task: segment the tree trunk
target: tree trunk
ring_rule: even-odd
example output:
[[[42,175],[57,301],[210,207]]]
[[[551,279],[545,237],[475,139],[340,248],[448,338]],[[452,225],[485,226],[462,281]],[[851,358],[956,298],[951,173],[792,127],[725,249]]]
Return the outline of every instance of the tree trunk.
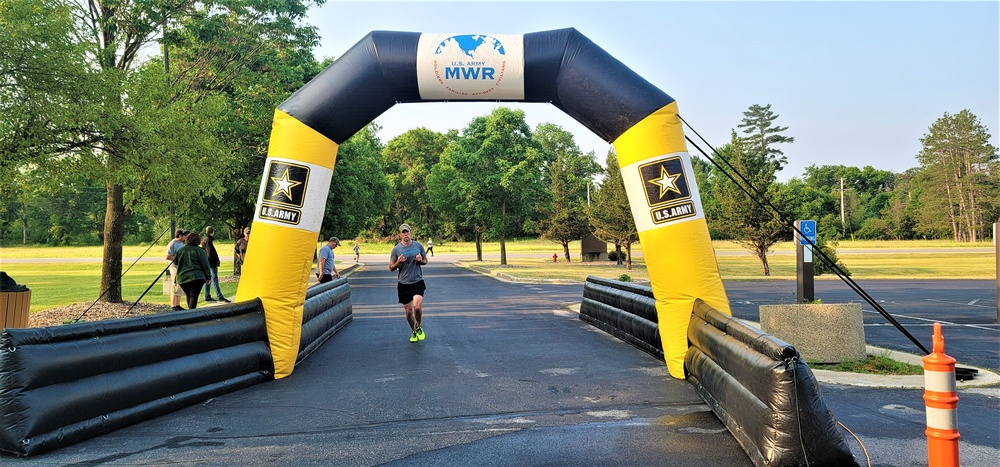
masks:
[[[507,265],[507,262],[505,246],[506,208],[506,202],[504,201],[501,206],[501,223],[499,235],[500,239],[500,265]]]
[[[568,248],[569,241],[567,240],[562,240],[562,244],[564,252],[564,256],[565,256],[567,262],[571,262],[570,255],[569,246]]]
[[[27,207],[25,203],[21,202],[21,210],[22,232],[22,245],[26,245],[28,225]]]
[[[123,187],[109,182],[107,188],[106,214],[104,224],[104,236],[103,263],[101,277],[101,283],[102,301],[114,303],[122,303],[122,291],[121,284],[124,226],[126,217],[123,199]]]
[[[483,262],[482,241],[482,229],[479,227],[474,228],[476,244],[477,262]]]
[[[769,265],[767,258],[766,251],[762,252],[760,251],[754,252],[761,262],[763,274],[765,276],[770,276],[770,272]]]
[[[632,270],[632,265],[631,246],[631,242],[626,242],[625,246],[626,250],[626,269],[628,270]]]
[[[616,259],[616,264],[617,266],[621,266],[624,262],[624,257],[623,259],[621,244],[617,242],[615,243]]]

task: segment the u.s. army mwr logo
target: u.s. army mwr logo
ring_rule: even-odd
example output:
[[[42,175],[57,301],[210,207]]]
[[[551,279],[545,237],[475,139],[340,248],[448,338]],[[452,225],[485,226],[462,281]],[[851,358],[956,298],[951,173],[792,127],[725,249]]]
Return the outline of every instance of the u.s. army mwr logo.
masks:
[[[648,204],[652,208],[650,212],[653,223],[658,224],[674,220],[693,216],[697,214],[695,205],[692,201],[691,194],[684,169],[682,159],[678,157],[673,157],[638,166]]]
[[[279,161],[271,161],[269,168],[259,215],[262,218],[295,225],[301,221],[301,211],[308,182],[310,167]]]

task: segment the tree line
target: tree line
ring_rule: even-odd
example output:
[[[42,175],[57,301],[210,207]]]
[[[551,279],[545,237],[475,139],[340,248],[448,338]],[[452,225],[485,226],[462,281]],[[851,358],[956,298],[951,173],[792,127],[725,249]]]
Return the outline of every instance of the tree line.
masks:
[[[189,229],[212,224],[221,232],[236,232],[250,224],[265,160],[273,108],[316,75],[332,60],[318,61],[310,50],[320,41],[315,29],[303,22],[309,5],[323,2],[260,2],[256,0],[117,2],[58,0],[3,0],[0,7],[0,244],[103,244],[102,288],[110,301],[119,301],[122,244],[166,241],[170,218]],[[522,111],[501,107],[445,134],[417,127],[384,143],[372,123],[340,145],[322,230],[346,238],[389,240],[400,223],[409,222],[421,233],[443,239],[474,241],[498,240],[506,263],[506,239],[541,236],[562,243],[564,259],[570,260],[569,243],[591,233],[625,250],[619,257],[629,262],[636,234],[614,152],[605,155],[603,169],[593,153],[582,153],[570,133],[549,122],[530,129]],[[782,183],[775,178],[788,162],[783,150],[794,145],[794,130],[779,125],[770,105],[753,105],[744,113],[727,143],[703,157],[692,157],[712,238],[737,240],[759,256],[764,274],[769,274],[765,253],[775,242],[792,238],[788,219],[817,219],[823,243],[844,238],[897,239],[931,238],[976,241],[989,236],[989,225],[1000,216],[997,149],[989,144],[989,132],[968,109],[938,118],[920,139],[919,166],[902,173],[837,165],[809,166],[803,175]]]

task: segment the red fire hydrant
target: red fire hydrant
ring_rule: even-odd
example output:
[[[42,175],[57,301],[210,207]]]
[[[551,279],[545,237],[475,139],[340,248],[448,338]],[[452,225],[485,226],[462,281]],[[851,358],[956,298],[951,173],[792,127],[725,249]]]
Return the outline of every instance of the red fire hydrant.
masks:
[[[557,262],[557,257],[558,259],[557,253],[552,254],[553,262]]]

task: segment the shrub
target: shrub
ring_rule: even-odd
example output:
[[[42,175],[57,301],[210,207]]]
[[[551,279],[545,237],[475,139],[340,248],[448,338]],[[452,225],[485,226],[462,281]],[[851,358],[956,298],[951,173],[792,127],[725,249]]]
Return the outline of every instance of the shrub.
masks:
[[[618,257],[618,253],[615,251],[610,251],[607,256],[609,261],[617,261]]]
[[[618,278],[619,281],[624,282],[630,282],[632,281],[630,276],[627,274],[621,274]]]

